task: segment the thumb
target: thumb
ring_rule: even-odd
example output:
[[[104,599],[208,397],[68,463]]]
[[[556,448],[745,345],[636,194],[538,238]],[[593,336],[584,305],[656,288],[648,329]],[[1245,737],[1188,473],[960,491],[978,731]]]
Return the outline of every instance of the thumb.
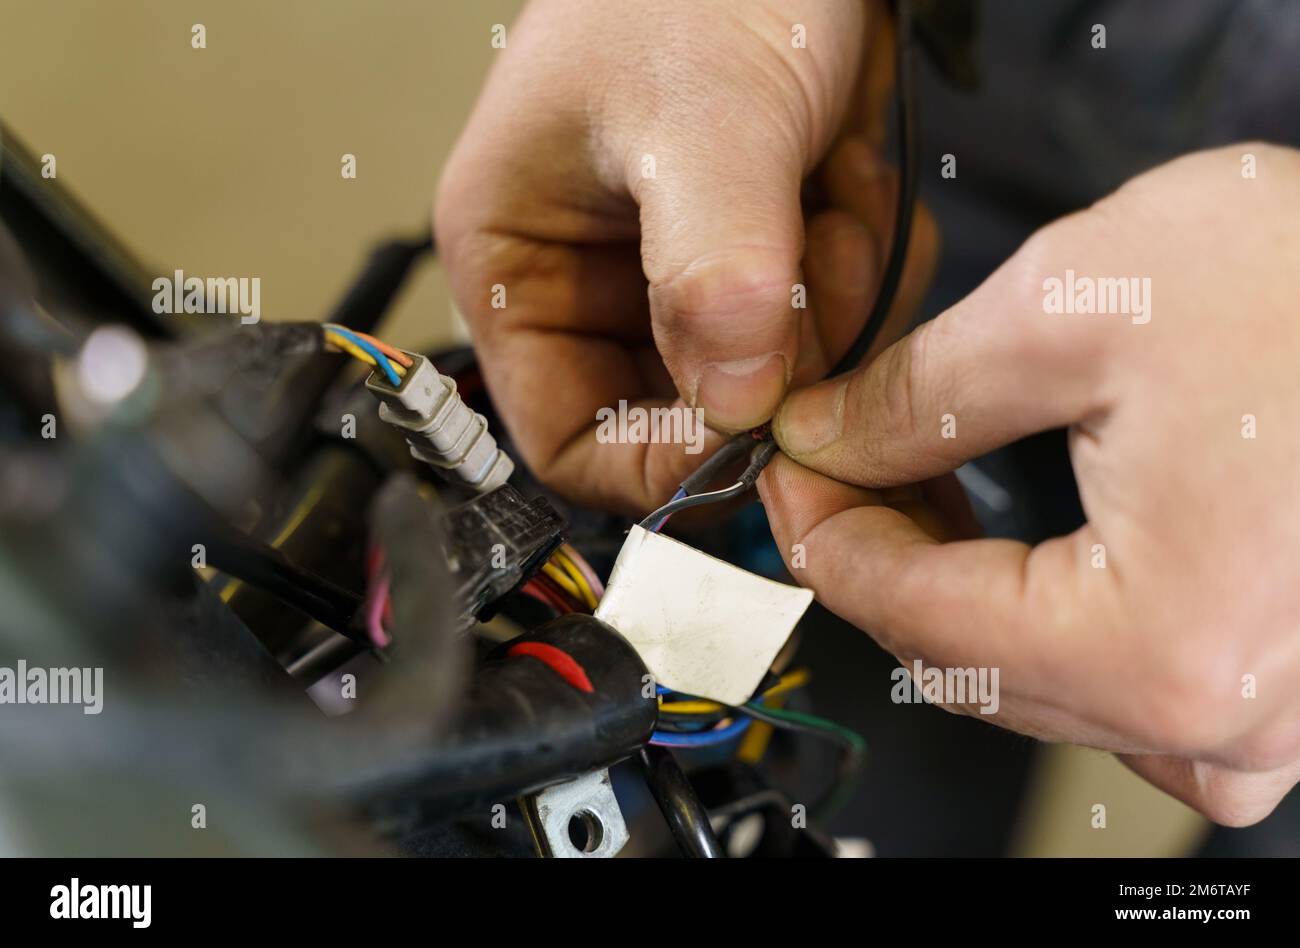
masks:
[[[1058,248],[1068,245],[1077,224],[1067,218],[1036,235],[972,294],[894,344],[865,367],[792,394],[782,405],[773,422],[774,435],[784,451],[803,465],[841,481],[873,487],[909,484],[944,474],[974,458],[1027,435],[1079,422],[1104,410],[1107,388],[1101,384],[1108,361],[1109,332],[1098,320],[1056,320],[1044,315],[1042,276],[1044,260],[1059,257]]]
[[[717,147],[678,147],[656,157],[655,177],[641,179],[632,191],[641,205],[642,262],[648,281],[652,324],[656,345],[684,400],[703,411],[706,423],[719,430],[738,431],[766,422],[783,397],[798,354],[799,312],[794,305],[805,236],[799,195],[805,156],[788,134],[759,135],[751,124],[750,130]]]

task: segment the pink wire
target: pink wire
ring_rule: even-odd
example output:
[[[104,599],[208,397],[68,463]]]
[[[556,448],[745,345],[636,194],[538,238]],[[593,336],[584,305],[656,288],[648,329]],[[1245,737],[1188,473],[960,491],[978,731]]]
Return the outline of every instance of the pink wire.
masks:
[[[387,647],[391,642],[391,636],[383,629],[382,620],[384,606],[388,599],[389,591],[389,579],[385,576],[376,581],[371,598],[367,606],[367,613],[366,617],[368,634],[375,645],[381,648]]]

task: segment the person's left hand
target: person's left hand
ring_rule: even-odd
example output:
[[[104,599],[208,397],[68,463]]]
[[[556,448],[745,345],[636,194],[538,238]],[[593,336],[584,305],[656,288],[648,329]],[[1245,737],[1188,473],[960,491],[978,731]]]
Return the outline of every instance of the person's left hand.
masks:
[[[793,393],[777,412],[773,431],[783,450],[758,485],[779,544],[797,580],[813,589],[828,608],[869,632],[905,664],[999,669],[1000,709],[986,718],[1025,734],[1112,749],[1142,776],[1223,824],[1244,825],[1266,816],[1300,778],[1300,523],[1296,479],[1300,459],[1300,151],[1252,143],[1187,156],[1142,175],[1093,207],[1043,228],[969,297],[898,342],[861,371]],[[948,473],[967,461],[1031,433],[1068,426],[1071,456],[1088,522],[1075,533],[1031,547],[1010,540],[974,539],[960,489]],[[1083,281],[1124,279],[1129,312],[1108,315],[1056,310],[1049,293],[1070,280],[1078,304]],[[1121,301],[1117,283],[1095,283],[1098,299]],[[1242,174],[1245,155],[1257,162],[1257,178]]]

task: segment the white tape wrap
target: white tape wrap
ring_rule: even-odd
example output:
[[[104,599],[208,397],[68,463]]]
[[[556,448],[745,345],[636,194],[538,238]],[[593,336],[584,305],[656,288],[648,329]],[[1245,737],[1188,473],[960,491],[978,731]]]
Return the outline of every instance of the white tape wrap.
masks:
[[[596,616],[619,631],[637,650],[659,685],[735,706],[748,701],[813,598],[811,591],[761,578],[674,540],[634,525],[619,555]]]

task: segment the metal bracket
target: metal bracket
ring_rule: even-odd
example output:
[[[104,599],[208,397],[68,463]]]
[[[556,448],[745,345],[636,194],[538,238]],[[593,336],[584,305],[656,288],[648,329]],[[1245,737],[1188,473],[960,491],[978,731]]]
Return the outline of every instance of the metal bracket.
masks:
[[[527,820],[540,856],[551,858],[609,858],[615,856],[628,842],[629,836],[624,819],[613,791],[608,770],[599,770],[548,788],[524,798],[522,808]]]

